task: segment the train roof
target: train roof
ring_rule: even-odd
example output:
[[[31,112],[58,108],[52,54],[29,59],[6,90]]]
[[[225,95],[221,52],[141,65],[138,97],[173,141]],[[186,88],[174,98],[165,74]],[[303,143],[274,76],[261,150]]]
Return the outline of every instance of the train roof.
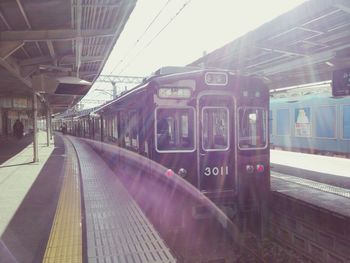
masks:
[[[347,101],[347,103],[350,99],[350,97],[333,97],[332,94],[328,92],[324,92],[324,93],[311,94],[298,96],[288,97],[280,97],[276,98],[272,97],[270,99],[270,103],[271,105],[278,104],[301,103],[322,103],[326,101],[340,101],[342,102]]]
[[[183,79],[194,79],[199,77],[197,76],[203,76],[207,72],[225,72],[234,77],[241,80],[258,80],[263,83],[262,79],[256,76],[241,75],[231,70],[225,69],[213,68],[206,68],[191,66],[182,67],[172,66],[167,66],[159,69],[149,76],[144,79],[142,83],[127,91],[122,92],[120,96],[96,109],[93,113],[99,114],[109,108],[116,103],[121,101],[130,95],[141,91],[147,88],[150,84],[163,85]]]
[[[244,79],[250,79],[254,78],[255,80],[259,78],[252,76],[243,76],[236,74],[236,73],[226,69],[210,68],[191,67],[187,66],[188,67],[164,67],[154,72],[153,74],[146,78],[144,80],[142,83],[127,91],[120,94],[120,96],[95,110],[94,112],[97,113],[103,112],[105,109],[122,100],[129,95],[134,93],[139,92],[147,87],[151,83],[160,85],[164,84],[181,79],[194,79],[199,76],[204,74],[206,72],[226,72]]]

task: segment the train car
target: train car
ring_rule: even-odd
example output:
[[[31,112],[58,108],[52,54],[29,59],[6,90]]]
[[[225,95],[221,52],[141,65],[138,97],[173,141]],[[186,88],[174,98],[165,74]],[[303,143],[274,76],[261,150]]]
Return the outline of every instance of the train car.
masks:
[[[143,83],[93,112],[94,116],[100,116],[101,132],[100,139],[105,142],[114,144],[145,156],[171,169],[194,185],[215,202],[222,204],[239,203],[239,207],[256,206],[269,191],[270,184],[268,121],[269,103],[269,90],[260,79],[238,75],[228,71],[179,68],[163,68],[155,75],[147,79]]]
[[[339,155],[350,157],[350,97],[333,97],[331,93],[331,87],[329,82],[320,86],[313,86],[317,93],[307,92],[304,94],[293,96],[286,95],[283,97],[279,96],[276,98],[272,97],[270,105],[270,135],[271,147],[295,151],[307,152],[316,154]]]

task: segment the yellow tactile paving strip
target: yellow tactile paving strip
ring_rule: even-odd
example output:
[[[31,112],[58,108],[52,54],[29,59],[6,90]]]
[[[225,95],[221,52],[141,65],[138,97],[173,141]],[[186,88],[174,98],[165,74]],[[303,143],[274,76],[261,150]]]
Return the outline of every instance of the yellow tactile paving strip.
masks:
[[[62,187],[56,212],[49,239],[44,256],[43,263],[52,263],[50,262],[59,263],[78,263],[82,262],[82,234],[81,211],[81,199],[78,161],[72,145],[64,138],[66,149],[65,173],[64,177]]]

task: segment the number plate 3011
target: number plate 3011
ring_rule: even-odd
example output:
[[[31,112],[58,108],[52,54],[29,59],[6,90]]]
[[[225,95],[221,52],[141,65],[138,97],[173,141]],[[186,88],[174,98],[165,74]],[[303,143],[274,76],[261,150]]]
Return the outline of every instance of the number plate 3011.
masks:
[[[224,176],[228,175],[229,171],[228,166],[216,166],[214,167],[205,167],[204,170],[204,175],[207,176]]]

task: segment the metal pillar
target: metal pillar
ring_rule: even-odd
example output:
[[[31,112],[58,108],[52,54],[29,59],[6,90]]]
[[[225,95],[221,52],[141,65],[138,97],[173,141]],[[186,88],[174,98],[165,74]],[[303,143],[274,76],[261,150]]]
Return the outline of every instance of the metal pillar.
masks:
[[[100,122],[101,136],[101,140],[103,143],[104,139],[104,130],[103,119],[104,119],[102,115],[100,118],[101,124]]]
[[[52,112],[50,107],[49,109],[49,118],[50,132],[50,140],[54,139],[53,138],[53,133],[52,118]]]
[[[47,133],[46,131],[47,137],[47,146],[50,146],[50,128],[51,130],[50,123],[50,110],[49,106],[47,106],[46,111],[46,129]]]
[[[112,81],[111,83],[113,87],[113,99],[116,99],[117,97],[117,88],[116,83]]]
[[[35,92],[33,94],[33,162],[37,162],[39,161],[38,152],[38,136],[37,127],[38,129],[37,122],[37,114],[38,110],[37,105],[37,96]]]

